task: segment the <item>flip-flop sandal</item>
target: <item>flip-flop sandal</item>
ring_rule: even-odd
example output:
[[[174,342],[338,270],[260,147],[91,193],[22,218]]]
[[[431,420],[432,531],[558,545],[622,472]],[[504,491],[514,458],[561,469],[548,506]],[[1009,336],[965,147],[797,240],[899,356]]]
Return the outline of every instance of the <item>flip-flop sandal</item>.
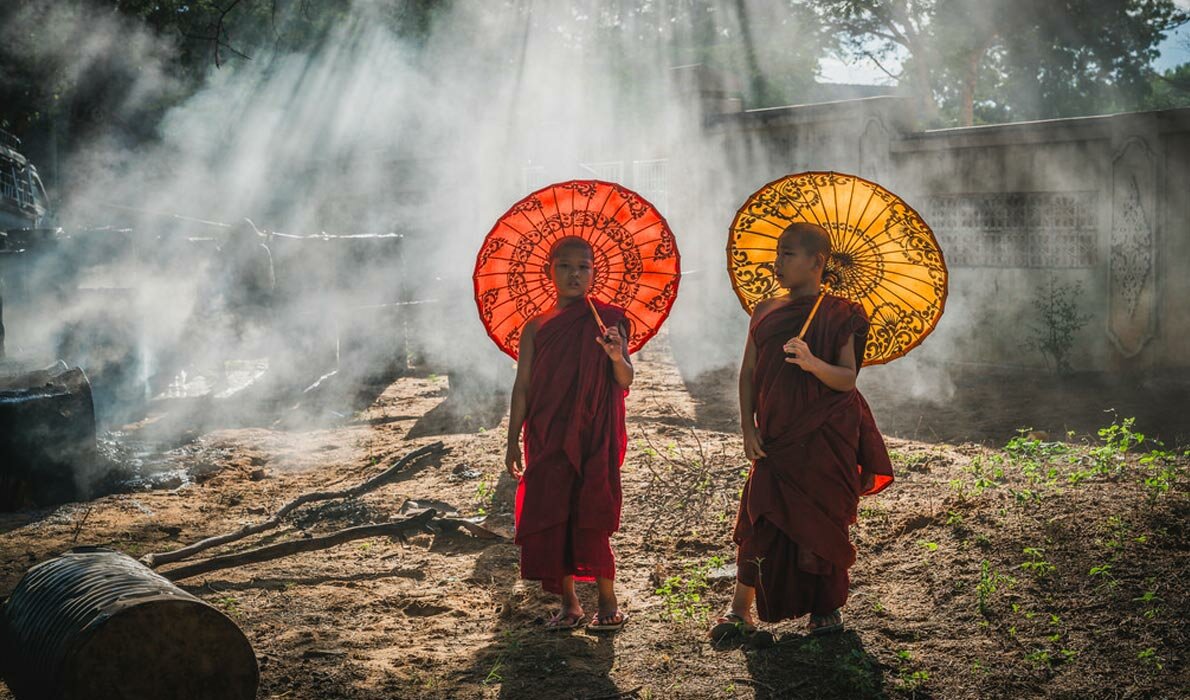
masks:
[[[581,626],[585,622],[586,618],[585,614],[565,614],[561,612],[552,618],[546,621],[544,629],[548,632],[573,630]]]
[[[598,614],[593,617],[591,622],[588,626],[588,630],[595,632],[616,632],[623,628],[629,618],[627,614],[618,610],[610,615],[606,615]]]
[[[747,622],[742,616],[730,612],[719,618],[709,633],[711,640],[718,642],[739,635],[747,636],[756,632],[757,628]]]
[[[836,611],[828,615],[811,615],[811,626],[809,632],[812,636],[819,636],[834,633],[840,631],[844,628],[840,611]],[[815,620],[821,621],[832,620],[831,619],[838,621],[813,627]]]

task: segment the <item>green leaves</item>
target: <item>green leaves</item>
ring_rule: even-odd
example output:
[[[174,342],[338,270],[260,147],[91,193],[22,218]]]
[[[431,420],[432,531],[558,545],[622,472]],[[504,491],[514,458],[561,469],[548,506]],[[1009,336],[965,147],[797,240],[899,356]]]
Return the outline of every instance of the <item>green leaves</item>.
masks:
[[[709,572],[724,565],[724,558],[715,556],[700,564],[692,564],[686,567],[684,574],[667,577],[654,592],[663,598],[667,616],[675,622],[687,620],[699,623],[705,622],[712,606],[705,599],[705,594],[709,586],[707,578]]]

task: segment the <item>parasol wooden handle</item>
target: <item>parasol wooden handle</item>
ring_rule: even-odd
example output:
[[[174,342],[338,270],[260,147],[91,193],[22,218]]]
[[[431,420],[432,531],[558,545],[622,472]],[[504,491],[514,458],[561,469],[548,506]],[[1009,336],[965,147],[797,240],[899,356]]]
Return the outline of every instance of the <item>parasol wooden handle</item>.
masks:
[[[803,339],[826,293],[828,288],[824,285],[821,289],[813,307],[812,308],[797,337]]]
[[[590,296],[586,296],[585,298],[600,330],[601,335],[606,336],[607,332],[607,328],[599,314]]]

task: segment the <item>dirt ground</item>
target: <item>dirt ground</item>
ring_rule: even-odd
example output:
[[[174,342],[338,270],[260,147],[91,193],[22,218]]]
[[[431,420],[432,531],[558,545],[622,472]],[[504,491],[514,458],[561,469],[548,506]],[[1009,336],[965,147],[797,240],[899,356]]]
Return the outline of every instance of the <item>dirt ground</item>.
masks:
[[[899,477],[890,490],[864,501],[853,537],[859,551],[843,633],[820,639],[806,637],[803,620],[771,626],[778,644],[713,647],[704,639],[708,621],[724,609],[730,597],[731,530],[745,469],[728,376],[683,382],[661,337],[637,357],[637,379],[629,398],[629,450],[624,467],[624,528],[615,538],[621,603],[632,619],[619,635],[543,632],[540,623],[556,606],[536,585],[518,580],[517,549],[511,542],[479,539],[464,533],[414,536],[407,542],[374,539],[190,579],[182,587],[225,611],[241,625],[259,655],[262,698],[838,698],[1146,698],[1185,697],[1187,677],[1188,553],[1185,456],[1149,452],[1154,445],[1052,444],[1040,436],[1016,442],[1012,449],[889,438]],[[391,384],[367,407],[329,427],[302,427],[271,420],[186,434],[163,455],[197,478],[179,487],[113,495],[49,510],[0,515],[0,594],[8,594],[28,567],[76,544],[106,545],[134,556],[175,547],[264,518],[299,493],[362,482],[416,447],[442,440],[450,452],[401,474],[397,481],[345,508],[323,510],[324,522],[301,510],[272,541],[395,517],[405,499],[431,498],[454,504],[463,514],[487,513],[493,529],[511,531],[511,484],[502,467],[506,414],[502,401],[464,403],[449,394],[445,376],[407,376]],[[122,439],[134,444],[165,424],[169,415],[128,427]],[[897,407],[872,401],[877,414],[909,420]],[[594,610],[594,590],[582,590],[588,611]]]

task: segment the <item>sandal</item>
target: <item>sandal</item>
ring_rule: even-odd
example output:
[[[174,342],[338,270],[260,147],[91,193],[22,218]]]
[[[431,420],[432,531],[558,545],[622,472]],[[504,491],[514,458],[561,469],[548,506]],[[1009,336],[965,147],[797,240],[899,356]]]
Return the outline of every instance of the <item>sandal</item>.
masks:
[[[811,635],[819,636],[841,631],[844,627],[840,611],[836,610],[828,615],[818,615],[814,614],[810,615],[809,631]]]
[[[544,630],[549,631],[559,631],[572,630],[581,626],[587,618],[584,613],[567,613],[561,610],[558,614],[546,621]]]
[[[747,636],[757,632],[757,627],[748,623],[743,617],[733,612],[728,612],[717,620],[715,625],[711,629],[709,633],[710,640],[718,642],[738,635]]]
[[[623,628],[628,620],[628,615],[617,609],[614,613],[608,614],[598,614],[594,616],[588,626],[588,630],[596,632],[616,632]]]

